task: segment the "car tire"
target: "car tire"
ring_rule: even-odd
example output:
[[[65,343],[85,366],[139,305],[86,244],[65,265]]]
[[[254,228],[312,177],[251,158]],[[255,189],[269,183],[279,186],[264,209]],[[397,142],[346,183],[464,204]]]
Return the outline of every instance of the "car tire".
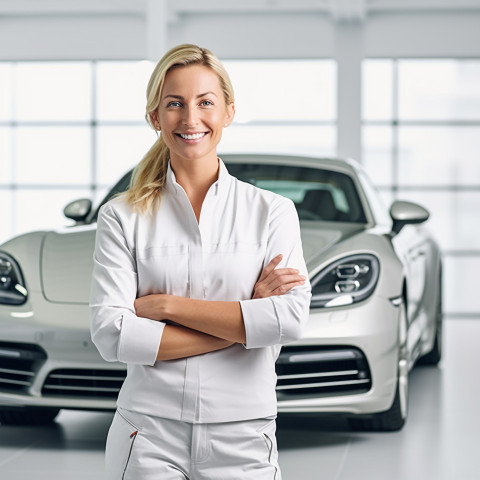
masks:
[[[406,330],[407,320],[405,303],[403,302],[401,306],[400,320],[402,329],[400,334],[401,342],[399,348],[398,359],[397,380],[394,399],[390,408],[386,411],[367,415],[357,415],[348,419],[349,425],[352,430],[359,431],[384,432],[389,431],[397,431],[402,429],[406,421],[408,413],[408,403],[409,373],[407,357],[407,343]]]
[[[7,408],[2,407],[0,410],[0,423],[3,425],[45,425],[53,422],[60,410],[59,408],[31,407]]]
[[[436,311],[435,314],[436,329],[435,327],[435,338],[432,350],[420,358],[418,362],[419,365],[423,365],[436,366],[440,361],[442,357],[442,349],[443,327],[442,293],[442,272],[440,267],[439,273],[438,292]]]

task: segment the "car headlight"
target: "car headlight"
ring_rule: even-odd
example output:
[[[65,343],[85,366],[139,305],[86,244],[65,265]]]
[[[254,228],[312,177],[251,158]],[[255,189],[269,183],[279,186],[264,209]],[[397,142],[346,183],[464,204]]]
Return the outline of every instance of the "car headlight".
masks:
[[[345,257],[330,264],[312,279],[312,296],[311,307],[332,307],[346,305],[362,301],[370,296],[374,291],[379,275],[379,261],[374,255],[366,254],[359,254]]]
[[[0,304],[16,305],[20,305],[26,302],[27,296],[27,292],[21,271],[16,261],[9,255],[3,252],[0,252]]]

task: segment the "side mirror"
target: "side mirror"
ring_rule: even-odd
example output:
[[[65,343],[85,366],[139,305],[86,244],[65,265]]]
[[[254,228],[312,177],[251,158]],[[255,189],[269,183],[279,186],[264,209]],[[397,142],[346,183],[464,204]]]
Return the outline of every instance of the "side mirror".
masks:
[[[404,201],[395,201],[391,206],[390,211],[390,215],[393,221],[392,232],[396,234],[407,224],[419,224],[424,222],[429,219],[430,213],[425,208],[415,203]]]
[[[78,223],[84,222],[91,211],[92,207],[92,201],[89,199],[78,199],[68,204],[64,209],[64,215],[68,218],[73,220]]]

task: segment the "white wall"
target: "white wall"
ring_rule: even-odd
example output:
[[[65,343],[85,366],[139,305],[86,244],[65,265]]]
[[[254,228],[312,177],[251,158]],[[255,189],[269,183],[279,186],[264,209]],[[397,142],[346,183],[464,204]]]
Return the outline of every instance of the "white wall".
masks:
[[[144,58],[146,54],[145,18],[139,15],[123,16],[70,16],[66,15],[50,16],[4,16],[0,15],[0,60],[25,60],[134,59]]]
[[[437,56],[448,57],[480,57],[480,11],[466,11],[456,13],[448,12],[404,14],[399,13],[388,15],[384,14],[372,15],[364,25],[365,47],[366,56],[378,56],[433,57]]]
[[[158,20],[148,15],[148,9],[138,9],[124,12],[76,13],[61,12],[30,15],[0,8],[0,60],[93,59],[142,59],[148,56],[153,43],[158,39],[158,45],[153,45],[153,51],[163,51],[165,41],[167,47],[184,42],[194,42],[211,49],[222,58],[336,57],[337,29],[359,28],[361,32],[360,42],[365,56],[480,56],[480,10],[460,12],[368,13],[363,22],[336,22],[325,12],[249,12],[181,14],[173,16],[159,13]]]

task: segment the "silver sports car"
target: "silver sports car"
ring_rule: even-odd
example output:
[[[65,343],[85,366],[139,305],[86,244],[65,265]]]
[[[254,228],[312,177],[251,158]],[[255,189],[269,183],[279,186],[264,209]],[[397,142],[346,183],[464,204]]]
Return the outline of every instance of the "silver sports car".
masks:
[[[231,174],[245,181],[288,197],[294,201],[300,218],[304,251],[313,291],[309,323],[302,339],[283,348],[276,363],[278,407],[280,412],[318,412],[347,414],[352,428],[382,431],[401,429],[407,417],[409,372],[418,361],[433,365],[440,361],[442,330],[442,270],[440,249],[421,224],[428,219],[429,213],[418,204],[396,201],[386,210],[360,165],[347,160],[254,155],[224,155],[223,159]],[[76,222],[75,226],[55,231],[38,231],[16,237],[0,246],[0,422],[7,424],[43,423],[53,420],[60,409],[110,410],[115,408],[115,401],[125,375],[125,365],[104,362],[90,339],[88,302],[98,205],[94,210],[90,200],[81,199],[65,207],[65,215]],[[130,171],[112,189],[102,203],[128,186]]]

